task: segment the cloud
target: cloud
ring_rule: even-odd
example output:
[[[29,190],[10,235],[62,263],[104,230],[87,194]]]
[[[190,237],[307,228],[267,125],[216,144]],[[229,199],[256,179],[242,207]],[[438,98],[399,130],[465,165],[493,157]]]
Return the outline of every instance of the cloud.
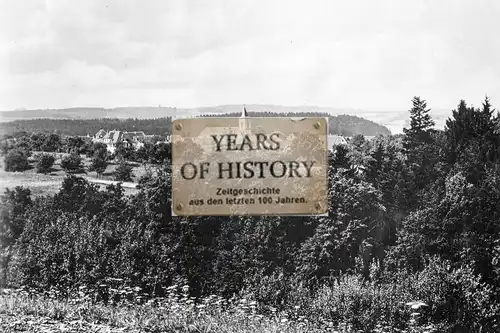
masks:
[[[500,5],[494,1],[425,1],[405,2],[393,0],[373,1],[299,1],[191,0],[148,1],[132,0],[95,0],[77,1],[55,0],[22,2],[14,0],[0,4],[0,60],[3,65],[0,72],[0,94],[8,97],[2,101],[1,108],[34,107],[64,107],[82,105],[114,106],[119,105],[169,105],[181,107],[233,103],[265,103],[326,105],[342,107],[385,108],[406,108],[413,95],[421,95],[431,107],[454,107],[460,98],[478,100],[488,93],[495,104],[500,78],[500,43],[495,35],[499,28]]]

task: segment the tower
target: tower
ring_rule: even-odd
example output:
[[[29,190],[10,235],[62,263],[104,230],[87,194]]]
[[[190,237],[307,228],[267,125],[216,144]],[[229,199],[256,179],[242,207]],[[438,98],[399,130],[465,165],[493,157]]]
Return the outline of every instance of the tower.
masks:
[[[239,127],[240,131],[244,131],[248,128],[250,127],[249,124],[248,116],[247,111],[245,105],[244,108],[240,117],[239,122]]]

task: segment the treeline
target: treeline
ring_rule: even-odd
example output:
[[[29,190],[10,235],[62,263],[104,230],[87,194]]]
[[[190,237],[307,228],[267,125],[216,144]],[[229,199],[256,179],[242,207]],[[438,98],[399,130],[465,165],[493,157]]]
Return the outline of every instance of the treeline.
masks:
[[[329,134],[334,134],[346,136],[353,136],[359,134],[366,136],[390,135],[391,133],[386,127],[369,120],[357,116],[345,115],[332,116],[327,113],[313,112],[254,112],[248,111],[248,117],[327,117],[329,125]],[[226,114],[222,114],[204,115],[200,117],[240,117],[242,113],[230,113]]]
[[[171,134],[171,117],[165,117],[163,118],[142,119],[132,118],[125,119],[111,118],[87,119],[41,119],[19,120],[4,123],[0,123],[0,127],[5,135],[15,136],[19,133],[38,133],[59,134],[71,136],[84,136],[88,135],[92,136],[101,129],[109,130],[134,131],[142,131],[146,134],[153,134],[163,136]]]
[[[171,211],[171,177],[169,163],[140,179],[140,193],[125,197],[120,186],[110,186],[103,191],[81,178],[69,175],[56,195],[33,198],[28,189],[20,187],[7,191],[2,198],[1,213],[2,274],[4,283],[15,286],[23,285],[42,290],[55,286],[64,292],[81,287],[99,291],[99,285],[111,277],[128,286],[140,286],[149,295],[162,295],[170,285],[187,282],[193,296],[217,294],[227,297],[237,293],[264,304],[286,309],[299,309],[310,320],[325,318],[331,322],[348,321],[356,331],[373,332],[379,324],[404,329],[410,318],[421,323],[441,323],[451,331],[454,324],[469,332],[498,332],[500,328],[500,146],[499,118],[486,98],[481,108],[474,108],[461,101],[443,131],[435,130],[425,102],[416,96],[410,114],[410,126],[403,135],[379,137],[369,141],[358,135],[346,146],[337,146],[329,156],[329,214],[325,217],[173,217]],[[405,303],[418,300],[426,305],[417,305],[419,315],[412,317]]]
[[[171,125],[172,121],[171,117],[163,117],[165,118],[145,119],[130,118],[126,119],[109,118],[77,120],[79,119],[43,119],[17,120],[9,122],[0,123],[0,127],[4,134],[15,136],[19,133],[34,133],[59,134],[73,136],[83,136],[88,135],[92,136],[101,129],[111,130],[116,129],[124,131],[143,131],[147,134],[153,134],[163,136],[171,134]],[[330,134],[337,134],[347,136],[352,136],[357,134],[361,134],[365,136],[389,135],[390,131],[385,127],[374,122],[359,117],[346,115],[334,116],[330,116],[325,113],[292,113],[250,112],[248,116],[269,117],[279,116],[290,117],[296,117],[319,116],[329,118],[329,130]],[[240,114],[225,114],[220,116],[234,116],[239,117]]]

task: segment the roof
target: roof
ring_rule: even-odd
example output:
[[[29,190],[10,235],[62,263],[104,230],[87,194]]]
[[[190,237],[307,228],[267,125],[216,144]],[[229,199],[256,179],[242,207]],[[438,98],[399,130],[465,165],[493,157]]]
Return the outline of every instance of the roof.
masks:
[[[105,135],[104,139],[109,139],[111,142],[116,143],[120,141],[121,141],[122,132],[118,130],[113,130],[115,131],[110,131]]]
[[[134,140],[144,139],[146,136],[144,132],[142,131],[134,131],[132,132],[123,132],[123,139],[126,140]]]
[[[330,150],[333,146],[340,145],[345,145],[347,144],[347,140],[342,136],[336,135],[328,135],[327,141],[328,143],[328,147]]]
[[[105,129],[100,129],[95,135],[96,138],[102,138],[106,135],[106,131],[103,130]]]
[[[144,131],[130,131],[128,132],[124,132],[124,134],[134,136],[143,136],[145,135]]]

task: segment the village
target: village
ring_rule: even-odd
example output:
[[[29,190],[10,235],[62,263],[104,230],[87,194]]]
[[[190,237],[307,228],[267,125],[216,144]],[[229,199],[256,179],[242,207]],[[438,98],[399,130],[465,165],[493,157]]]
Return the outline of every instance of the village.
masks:
[[[158,144],[171,142],[171,136],[169,135],[163,140],[158,140],[158,136],[152,134],[148,135],[141,131],[134,131],[128,132],[115,129],[110,131],[107,131],[101,128],[95,135],[91,137],[88,135],[81,138],[87,139],[91,139],[92,143],[102,143],[106,145],[109,152],[113,153],[119,145],[123,145],[126,148],[132,148],[136,150],[140,149],[142,147],[147,143]]]
[[[102,143],[106,145],[109,152],[113,153],[118,145],[124,145],[124,147],[129,148],[139,149],[147,143],[157,144],[164,143],[170,143],[172,139],[171,135],[167,135],[164,140],[158,140],[158,136],[154,134],[145,134],[144,131],[122,131],[118,129],[108,130],[101,129],[92,136],[89,135],[80,137],[87,140],[91,140],[92,143]],[[333,151],[334,147],[340,145],[347,145],[352,140],[353,136],[346,136],[337,134],[327,135],[327,146],[330,151]],[[239,125],[240,130],[245,130],[249,123],[250,118],[245,107],[241,113]],[[364,136],[365,141],[370,141],[376,136]],[[209,131],[212,133],[213,129]]]

